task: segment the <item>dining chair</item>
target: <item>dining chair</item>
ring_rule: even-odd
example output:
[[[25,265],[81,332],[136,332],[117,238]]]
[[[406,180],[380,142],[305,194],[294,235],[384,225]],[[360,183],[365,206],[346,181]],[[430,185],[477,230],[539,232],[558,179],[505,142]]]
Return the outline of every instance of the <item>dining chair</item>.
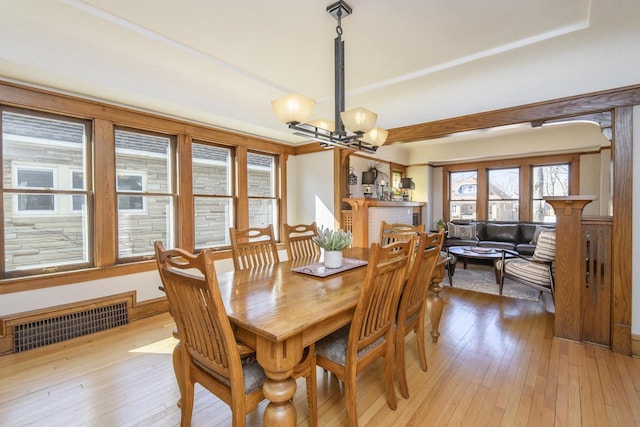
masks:
[[[425,330],[426,300],[435,267],[439,259],[444,238],[444,230],[432,234],[420,233],[417,253],[401,294],[397,315],[395,339],[396,363],[401,394],[405,399],[409,397],[405,363],[405,338],[412,330],[416,335],[416,342],[422,370],[427,371],[427,363],[425,345]]]
[[[410,240],[382,246],[377,243],[371,244],[369,261],[357,304],[350,324],[334,332],[316,343],[316,360],[317,365],[334,374],[344,383],[344,395],[348,426],[357,426],[356,389],[356,374],[380,357],[384,358],[384,373],[388,406],[395,410],[397,406],[397,398],[395,394],[393,359],[394,329],[399,296],[414,243]]]
[[[310,224],[303,224],[293,225],[285,224],[284,226],[286,238],[286,247],[288,258],[289,260],[310,259],[316,258],[320,256],[320,249],[318,245],[313,242],[313,237],[318,235],[317,226],[315,221]]]
[[[233,227],[230,228],[230,236],[233,262],[235,270],[243,270],[251,268],[279,263],[279,257],[273,231],[273,227],[270,223],[266,228],[259,228],[256,227],[239,230]]]
[[[197,382],[231,407],[233,427],[245,426],[247,414],[253,411],[264,398],[263,385],[266,378],[263,370],[255,359],[255,350],[237,340],[226,312],[217,281],[212,252],[208,248],[195,255],[181,249],[166,249],[161,242],[155,242],[155,250],[158,269],[167,298],[170,312],[176,323],[178,344],[174,347],[173,364],[180,393],[181,427],[190,426],[194,402],[194,384]],[[306,377],[310,419],[315,427],[317,418],[316,389],[317,385],[313,346],[306,349],[304,357],[294,371],[294,377]]]
[[[425,233],[425,225],[422,224],[415,226],[409,224],[399,223],[389,223],[383,220],[380,227],[380,237],[379,241],[381,245],[386,245],[405,236],[417,236],[421,233]]]

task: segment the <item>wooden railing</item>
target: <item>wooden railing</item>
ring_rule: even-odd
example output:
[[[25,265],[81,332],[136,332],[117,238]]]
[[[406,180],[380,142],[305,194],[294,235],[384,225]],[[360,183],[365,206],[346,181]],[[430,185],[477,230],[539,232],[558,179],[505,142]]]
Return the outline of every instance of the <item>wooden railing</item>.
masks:
[[[341,228],[346,231],[349,232],[353,232],[353,217],[352,210],[342,210],[341,212],[342,216],[341,221]]]
[[[581,245],[584,262],[581,268],[582,286],[581,299],[582,315],[581,340],[611,346],[611,307],[612,285],[612,217],[583,217],[581,223]]]

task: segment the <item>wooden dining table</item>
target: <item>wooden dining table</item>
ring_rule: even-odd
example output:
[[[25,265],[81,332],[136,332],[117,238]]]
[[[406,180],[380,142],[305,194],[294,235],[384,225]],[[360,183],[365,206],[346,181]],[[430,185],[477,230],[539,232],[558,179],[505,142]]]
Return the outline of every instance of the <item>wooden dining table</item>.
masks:
[[[296,382],[292,376],[294,368],[301,360],[305,348],[350,322],[360,294],[360,288],[365,276],[366,265],[324,277],[317,277],[291,270],[296,267],[319,262],[316,258],[304,260],[287,261],[268,266],[219,274],[218,279],[223,300],[229,317],[238,338],[255,348],[257,361],[264,369],[267,379],[263,387],[265,398],[270,401],[265,410],[263,421],[263,426],[295,426],[298,422],[292,399],[296,391]],[[344,251],[344,257],[366,260],[370,251],[365,248],[351,248]],[[429,299],[440,299],[439,292],[431,292]],[[437,322],[431,321],[437,327],[442,309],[441,299]],[[438,308],[438,301],[429,305]]]

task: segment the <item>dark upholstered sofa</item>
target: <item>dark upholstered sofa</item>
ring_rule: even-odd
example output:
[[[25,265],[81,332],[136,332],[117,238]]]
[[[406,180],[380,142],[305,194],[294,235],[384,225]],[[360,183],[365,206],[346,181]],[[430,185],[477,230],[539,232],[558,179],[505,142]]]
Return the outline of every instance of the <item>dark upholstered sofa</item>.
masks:
[[[461,246],[476,246],[501,249],[507,249],[514,250],[523,255],[528,256],[533,255],[535,248],[537,235],[542,229],[555,229],[555,224],[530,222],[509,222],[487,221],[469,221],[455,220],[447,224],[447,237],[442,247]]]

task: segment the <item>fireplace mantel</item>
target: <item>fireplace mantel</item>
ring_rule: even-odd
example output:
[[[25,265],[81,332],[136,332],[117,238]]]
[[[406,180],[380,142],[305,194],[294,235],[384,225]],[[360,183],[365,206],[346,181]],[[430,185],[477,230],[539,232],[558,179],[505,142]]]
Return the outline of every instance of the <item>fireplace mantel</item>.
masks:
[[[347,203],[351,208],[352,224],[353,247],[369,247],[370,243],[378,240],[380,222],[384,220],[391,223],[401,222],[411,224],[413,215],[416,211],[421,213],[422,208],[427,204],[424,202],[410,201],[392,201],[364,198],[346,198],[342,200]]]

